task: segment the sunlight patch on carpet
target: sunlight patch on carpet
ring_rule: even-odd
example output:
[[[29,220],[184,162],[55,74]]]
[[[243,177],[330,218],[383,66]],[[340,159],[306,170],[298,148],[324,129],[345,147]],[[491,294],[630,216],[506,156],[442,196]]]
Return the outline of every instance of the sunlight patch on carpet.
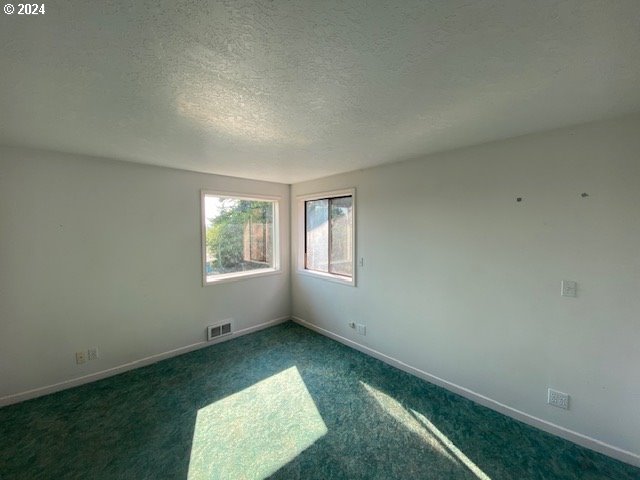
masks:
[[[423,415],[415,410],[411,409],[412,414],[422,423],[423,423],[428,430],[441,441],[444,446],[451,452],[473,473],[481,480],[491,480],[489,476],[487,475],[470,459],[445,435],[431,422]]]
[[[367,392],[378,404],[387,413],[411,432],[417,435],[432,449],[454,463],[463,465],[473,473],[481,480],[492,480],[482,470],[461,451],[456,447],[454,443],[423,415],[414,410],[407,410],[397,400],[385,393],[361,381],[360,383]]]
[[[262,479],[274,473],[327,433],[326,426],[296,367],[291,367],[243,390],[200,409],[197,414],[188,473],[188,480],[219,478]]]

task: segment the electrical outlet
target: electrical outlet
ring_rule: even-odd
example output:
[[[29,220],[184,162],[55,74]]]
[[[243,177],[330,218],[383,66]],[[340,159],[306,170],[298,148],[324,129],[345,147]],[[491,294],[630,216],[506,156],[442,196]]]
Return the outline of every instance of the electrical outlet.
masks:
[[[75,353],[76,364],[84,364],[86,361],[86,353],[83,351],[79,351]]]
[[[550,388],[548,390],[548,396],[547,403],[554,406],[565,409],[569,410],[569,400],[570,396],[568,394],[554,390]]]
[[[98,347],[93,347],[87,350],[87,357],[89,361],[98,359],[99,358]]]
[[[366,336],[366,326],[362,324],[356,324],[356,332],[360,335]]]

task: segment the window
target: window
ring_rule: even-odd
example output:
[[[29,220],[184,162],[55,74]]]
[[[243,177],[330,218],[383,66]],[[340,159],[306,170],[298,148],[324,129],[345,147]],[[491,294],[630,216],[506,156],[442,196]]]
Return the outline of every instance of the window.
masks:
[[[256,198],[209,192],[202,192],[203,269],[203,282],[207,284],[224,280],[277,272],[279,268],[277,241],[278,224],[277,220],[278,202],[275,198],[260,197]]]
[[[342,191],[303,197],[299,197],[299,212],[301,224],[299,270],[308,273],[317,275],[344,283],[354,285],[354,190]]]

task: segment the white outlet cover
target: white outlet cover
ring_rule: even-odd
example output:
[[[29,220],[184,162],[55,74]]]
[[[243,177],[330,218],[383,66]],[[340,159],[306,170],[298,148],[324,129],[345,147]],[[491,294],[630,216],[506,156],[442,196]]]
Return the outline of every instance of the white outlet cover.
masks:
[[[568,394],[549,388],[548,389],[548,393],[547,404],[558,407],[564,409],[569,409],[569,401],[570,397]]]

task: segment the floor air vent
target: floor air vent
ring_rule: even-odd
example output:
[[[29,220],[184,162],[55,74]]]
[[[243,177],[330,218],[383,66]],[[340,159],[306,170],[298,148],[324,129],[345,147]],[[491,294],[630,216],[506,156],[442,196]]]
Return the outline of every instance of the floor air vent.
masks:
[[[211,340],[215,339],[219,337],[228,335],[232,333],[232,325],[231,321],[226,321],[223,323],[212,325],[207,327],[207,340]]]

